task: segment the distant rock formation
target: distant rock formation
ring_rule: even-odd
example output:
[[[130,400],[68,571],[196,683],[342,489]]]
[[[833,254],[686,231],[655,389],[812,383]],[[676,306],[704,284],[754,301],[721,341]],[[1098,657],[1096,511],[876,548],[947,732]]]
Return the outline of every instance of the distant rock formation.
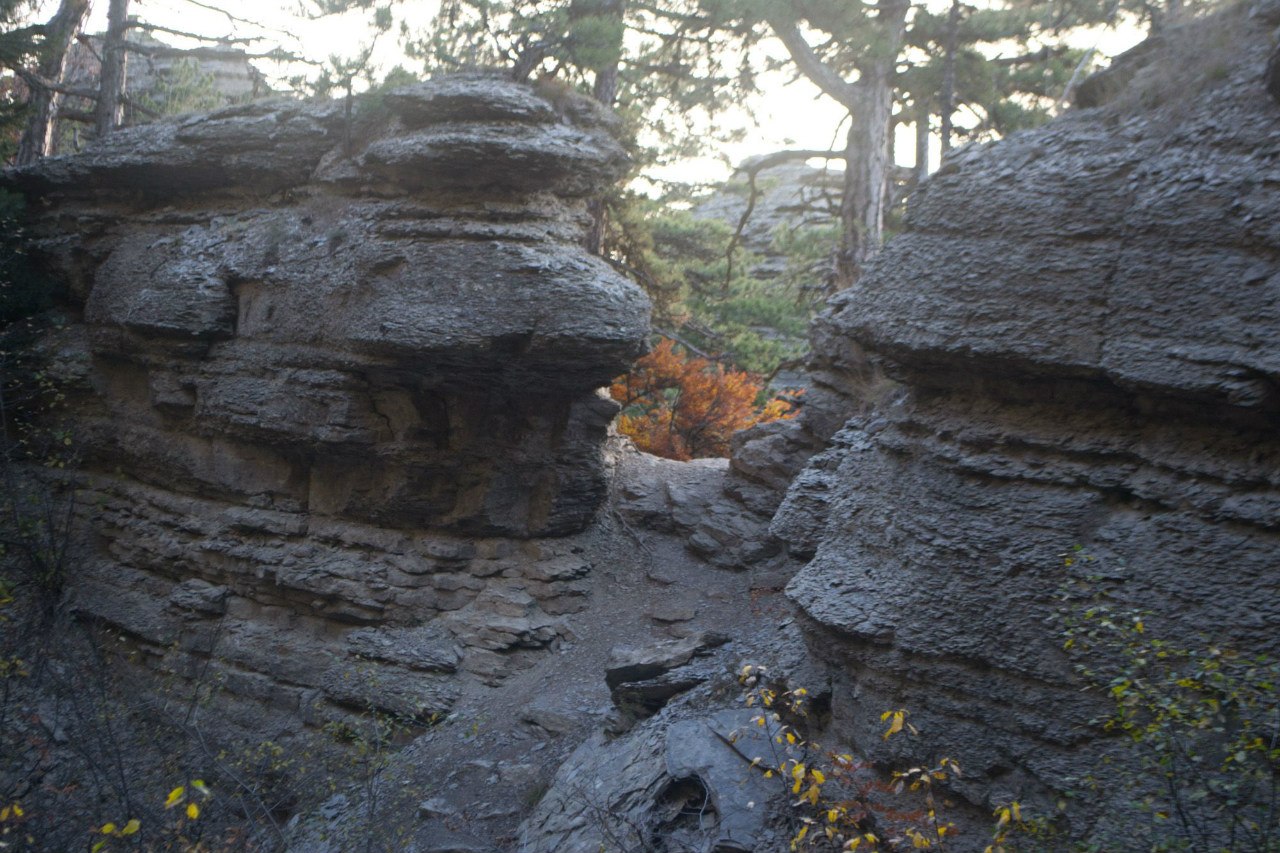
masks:
[[[177,85],[191,85],[194,81],[207,82],[208,93],[222,101],[224,105],[272,95],[272,91],[265,75],[252,64],[245,50],[234,47],[207,47],[190,50],[175,47],[143,31],[133,31],[128,40],[140,50],[130,52],[126,85],[128,94],[134,97],[157,97],[159,90]],[[84,36],[72,46],[68,59],[67,81],[77,87],[96,86],[100,71],[103,34]]]
[[[813,167],[804,162],[789,161],[763,169],[756,176],[757,199],[742,231],[742,248],[756,255],[758,263],[752,270],[757,277],[774,278],[783,275],[787,270],[788,257],[776,250],[775,241],[779,229],[784,227],[801,228],[813,223],[835,225],[836,217],[832,215],[823,216],[819,212],[838,202],[843,183],[842,171]],[[695,215],[702,218],[718,219],[736,228],[746,211],[751,192],[749,183],[739,170],[725,185],[695,208]],[[755,157],[744,162],[742,169],[759,160]]]
[[[1056,593],[1081,567],[1066,568],[1061,555],[1081,545],[1119,602],[1154,611],[1146,630],[1191,646],[1203,635],[1242,652],[1280,655],[1280,198],[1274,171],[1280,152],[1280,107],[1266,93],[1270,27],[1280,22],[1280,5],[1250,4],[1167,33],[1098,109],[1075,112],[1041,129],[956,152],[913,198],[905,233],[891,242],[856,286],[836,297],[813,332],[828,431],[842,381],[847,421],[796,480],[772,527],[796,554],[812,557],[787,588],[806,615],[810,645],[836,676],[834,723],[863,752],[886,763],[949,753],[968,770],[959,791],[984,810],[1017,797],[1050,812],[1067,781],[1132,759],[1091,721],[1108,709],[1098,692],[1083,692],[1058,630]],[[1128,819],[1113,788],[1108,810],[1082,811],[1065,837],[1105,839]],[[922,738],[882,741],[880,713],[907,708]]]
[[[558,637],[563,614],[582,608],[589,563],[553,541],[527,542],[583,531],[607,495],[603,445],[617,405],[597,392],[647,346],[649,303],[640,289],[578,246],[586,218],[584,198],[622,176],[627,158],[613,135],[613,118],[586,99],[551,104],[529,88],[484,75],[426,82],[358,102],[350,126],[339,103],[260,102],[118,132],[81,155],[50,158],[2,179],[30,199],[35,250],[68,285],[75,318],[44,341],[54,373],[68,390],[88,496],[81,504],[99,545],[74,583],[78,604],[181,670],[189,654],[207,654],[213,623],[232,691],[293,721],[313,720],[320,706],[378,707],[423,720],[448,709],[457,691],[449,675],[459,668],[491,680],[507,670],[501,652],[543,648]],[[352,674],[361,660],[382,661],[376,690]]]

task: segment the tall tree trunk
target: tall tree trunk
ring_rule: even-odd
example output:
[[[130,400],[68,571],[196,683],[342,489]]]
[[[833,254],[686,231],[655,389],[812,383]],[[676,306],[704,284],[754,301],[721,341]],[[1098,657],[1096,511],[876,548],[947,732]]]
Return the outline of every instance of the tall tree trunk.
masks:
[[[856,281],[866,263],[882,241],[885,210],[885,192],[889,171],[889,135],[891,126],[892,88],[886,63],[878,62],[866,69],[856,85],[857,97],[853,106],[853,117],[846,139],[845,156],[846,166],[841,208],[841,243],[837,259],[834,289],[844,289]]]
[[[830,287],[835,291],[852,285],[882,241],[890,163],[890,140],[893,124],[893,98],[896,61],[905,35],[905,23],[911,0],[882,0],[876,20],[878,37],[875,48],[859,67],[859,78],[852,83],[843,79],[823,61],[803,37],[793,17],[783,17],[781,12],[770,14],[767,21],[790,55],[800,72],[851,112],[852,119],[845,146],[846,167],[841,206],[841,237]]]
[[[597,70],[593,84],[593,98],[611,110],[616,102],[621,59],[622,45],[618,44],[618,59],[603,68]],[[591,225],[585,240],[585,248],[593,254],[601,254],[607,222],[607,206],[603,198],[593,198],[588,203],[588,211],[591,217]],[[626,0],[605,0],[600,5],[600,12],[616,20],[619,25],[619,33],[624,32],[621,26],[626,10]]]
[[[940,129],[942,154],[948,152],[952,146],[953,134],[953,118],[955,110],[956,68],[961,8],[960,0],[952,0],[947,26],[942,87],[940,98],[941,124]]]
[[[887,194],[886,190],[891,171],[891,137],[893,125],[894,75],[897,56],[905,33],[905,19],[909,1],[883,5],[879,20],[883,42],[881,50],[861,67],[859,79],[852,85],[853,101],[850,106],[853,117],[846,141],[846,168],[841,210],[842,237],[835,272],[835,287],[842,290],[854,283],[882,243]]]
[[[89,8],[89,0],[62,0],[58,10],[45,26],[45,39],[38,68],[39,78],[56,84],[61,83],[71,42],[81,27]],[[61,97],[58,93],[44,88],[34,87],[29,107],[31,114],[19,144],[16,159],[17,165],[25,165],[51,153],[57,118],[57,111]]]
[[[95,113],[95,122],[98,138],[103,138],[122,124],[124,95],[125,91],[127,54],[124,45],[127,28],[127,17],[129,0],[110,0],[108,11],[108,26],[103,45],[102,62],[97,103]]]
[[[915,184],[919,184],[927,177],[929,169],[930,125],[931,116],[927,103],[922,102],[917,105],[915,121]]]

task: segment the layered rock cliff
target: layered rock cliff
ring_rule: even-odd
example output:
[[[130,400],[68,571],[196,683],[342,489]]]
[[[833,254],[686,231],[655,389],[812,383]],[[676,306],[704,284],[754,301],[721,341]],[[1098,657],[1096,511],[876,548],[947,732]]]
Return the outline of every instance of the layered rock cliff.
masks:
[[[589,101],[485,76],[450,77],[343,104],[258,103],[120,132],[86,152],[3,175],[2,183],[27,194],[32,254],[65,286],[61,322],[48,322],[37,346],[44,374],[61,391],[80,466],[60,479],[76,486],[80,542],[66,572],[70,611],[123,654],[100,701],[170,733],[164,743],[139,743],[126,771],[159,787],[179,755],[224,795],[258,797],[233,832],[271,849],[511,850],[516,826],[581,742],[723,690],[752,631],[776,646],[771,623],[740,631],[744,612],[775,612],[793,565],[767,530],[785,476],[767,434],[752,443],[734,472],[724,459],[683,464],[642,455],[606,431],[618,406],[596,392],[647,346],[648,303],[641,291],[578,245],[588,221],[584,199],[621,175],[627,160],[612,134],[614,119]],[[60,701],[68,687],[23,684],[22,761],[0,767],[0,781],[46,754],[63,755],[98,737]],[[77,844],[72,825],[100,825],[125,808],[76,756],[53,762],[64,789],[88,793],[29,802],[50,843]],[[566,837],[596,850],[601,825],[577,811],[547,825],[538,845]],[[646,809],[677,779],[652,761],[638,787],[651,792]],[[716,739],[695,725],[681,742],[714,751]],[[257,759],[285,748],[287,757],[264,770]],[[264,809],[261,786],[285,789]],[[256,755],[250,772],[226,756]],[[716,771],[727,796],[738,779]]]
[[[1128,81],[1106,104],[1070,114],[1045,128],[955,153],[912,199],[905,233],[889,243],[857,285],[836,297],[815,329],[817,384],[857,415],[847,421],[795,481],[772,527],[795,553],[812,557],[786,590],[805,614],[809,646],[835,674],[834,713],[837,728],[862,752],[887,763],[949,754],[963,762],[969,774],[959,791],[987,810],[1017,797],[1053,814],[1057,798],[1114,753],[1121,766],[1133,757],[1091,722],[1109,708],[1098,692],[1084,692],[1060,633],[1059,594],[1073,579],[1102,574],[1092,587],[1116,604],[1151,611],[1146,630],[1186,646],[1215,644],[1245,653],[1280,654],[1280,182],[1280,105],[1266,95],[1265,71],[1280,10],[1274,3],[1239,6],[1215,19],[1173,30],[1124,71]],[[1125,814],[1076,813],[1067,835],[1124,847]],[[881,711],[907,708],[922,737],[882,741]],[[1103,786],[1113,808],[1129,795]],[[1078,546],[1092,561],[1064,560]]]
[[[950,754],[967,770],[953,790],[983,825],[992,806],[1016,798],[1044,814],[1089,769],[1125,766],[1127,752],[1093,723],[1108,705],[1080,681],[1061,637],[1060,590],[1085,575],[1061,556],[1086,552],[1095,590],[1147,611],[1150,634],[1280,655],[1280,231],[1280,106],[1266,95],[1275,0],[1176,31],[1087,90],[1094,107],[993,145],[958,151],[914,198],[906,230],[817,323],[804,418],[740,435],[732,462],[655,460],[605,440],[614,405],[595,392],[644,347],[647,305],[639,290],[580,249],[586,197],[620,175],[625,161],[606,116],[590,103],[480,76],[441,79],[344,106],[265,102],[120,133],[88,152],[3,176],[31,200],[34,251],[67,284],[66,321],[40,340],[45,372],[64,390],[84,465],[75,475],[86,542],[67,582],[76,610],[106,627],[160,685],[173,673],[204,687],[222,724],[274,740],[387,712],[413,740],[372,777],[325,779],[322,808],[300,799],[281,806],[274,844],[309,853],[377,844],[423,851],[665,849],[784,850],[796,830],[789,789],[766,786],[752,760],[780,755],[744,705],[736,676],[744,663],[765,663],[779,687],[807,686],[816,700],[808,735],[889,766]],[[1058,820],[1063,837],[1123,850],[1127,816],[1113,787]],[[902,708],[921,735],[882,740],[881,712]],[[75,724],[33,701],[31,731]],[[953,843],[983,848],[982,826]]]
[[[649,302],[638,288],[579,247],[587,196],[620,177],[627,164],[607,114],[585,100],[548,101],[529,88],[478,75],[430,82],[359,101],[350,117],[341,104],[258,103],[119,132],[82,155],[52,158],[4,178],[29,198],[34,249],[68,287],[71,320],[42,344],[68,397],[84,479],[83,515],[98,542],[73,581],[78,605],[140,644],[161,668],[188,671],[215,645],[230,690],[294,721],[313,720],[323,706],[378,707],[423,720],[450,708],[458,668],[495,679],[508,667],[502,654],[545,647],[560,635],[563,614],[582,608],[589,563],[563,547],[530,541],[584,530],[607,494],[602,444],[617,405],[596,392],[646,347]],[[376,690],[351,674],[364,659],[382,662]]]

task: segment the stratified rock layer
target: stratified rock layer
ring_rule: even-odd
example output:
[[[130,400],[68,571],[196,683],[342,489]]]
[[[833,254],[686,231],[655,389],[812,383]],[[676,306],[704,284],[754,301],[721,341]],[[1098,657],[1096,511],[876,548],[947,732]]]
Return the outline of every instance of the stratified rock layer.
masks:
[[[2,179],[29,196],[36,250],[68,285],[76,319],[44,340],[51,371],[67,390],[90,499],[81,501],[98,543],[73,582],[79,606],[140,641],[180,672],[214,653],[230,691],[304,719],[320,704],[382,708],[412,719],[445,711],[456,693],[455,670],[493,680],[509,669],[503,656],[546,646],[560,635],[563,614],[581,609],[590,564],[544,538],[584,530],[607,493],[602,447],[616,404],[596,392],[647,346],[648,302],[639,289],[580,248],[586,198],[621,177],[627,164],[609,116],[589,101],[565,97],[554,105],[529,88],[482,75],[439,79],[355,102],[350,120],[341,104],[258,103],[119,132],[80,156],[52,158]]]
[[[1118,603],[1152,610],[1146,630],[1191,646],[1201,634],[1242,651],[1280,654],[1280,135],[1280,106],[1266,95],[1267,32],[1280,21],[1274,2],[1172,32],[1110,104],[950,158],[913,200],[906,234],[891,242],[857,286],[837,297],[815,332],[818,364],[853,387],[874,387],[873,399],[850,402],[872,410],[848,421],[793,485],[772,527],[796,553],[813,555],[787,589],[809,618],[810,646],[840,672],[834,714],[859,749],[888,762],[909,752],[953,755],[968,770],[967,797],[987,808],[1016,797],[1049,803],[1119,745],[1089,722],[1107,708],[1097,693],[1084,693],[1063,647],[1055,595],[1071,577],[1097,572]],[[881,711],[906,707],[923,737],[881,740]],[[1098,561],[1063,567],[1076,545]]]

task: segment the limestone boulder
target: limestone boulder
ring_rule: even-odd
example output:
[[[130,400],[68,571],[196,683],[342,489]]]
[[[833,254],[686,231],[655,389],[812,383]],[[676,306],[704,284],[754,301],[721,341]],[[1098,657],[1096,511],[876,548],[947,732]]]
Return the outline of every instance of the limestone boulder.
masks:
[[[66,322],[39,343],[47,368],[65,390],[82,466],[80,517],[94,542],[72,589],[74,604],[144,650],[134,659],[163,670],[219,679],[253,732],[287,731],[375,709],[426,726],[446,714],[474,675],[496,681],[567,634],[564,617],[585,608],[591,563],[548,541],[587,529],[608,492],[603,445],[617,405],[598,391],[647,347],[649,302],[639,288],[582,248],[588,201],[624,175],[629,161],[615,134],[618,119],[589,100],[477,74],[446,77],[343,103],[269,100],[122,130],[83,151],[0,173],[0,185],[27,195],[32,253],[67,287]]]
[[[1280,108],[1264,89],[1271,42],[1258,22],[1263,4],[1246,5],[1170,32],[1126,70],[1128,82],[1101,106],[1069,114],[1043,128],[956,152],[912,199],[905,233],[886,246],[856,286],[836,297],[814,333],[823,388],[843,394],[846,421],[793,484],[771,528],[794,553],[812,557],[787,588],[805,615],[812,648],[837,677],[833,719],[859,750],[887,764],[952,754],[968,771],[959,791],[982,811],[1015,798],[1051,811],[1070,781],[1102,767],[1136,777],[1135,756],[1094,723],[1109,710],[1100,691],[1087,691],[1075,667],[1101,661],[1064,652],[1062,607],[1081,609],[1089,594],[1147,612],[1146,631],[1185,647],[1212,642],[1250,654],[1280,655],[1280,229],[1275,163],[1280,153]],[[1122,837],[1129,793],[1105,783],[1072,806],[1072,840]],[[884,741],[880,713],[908,708],[921,738]]]

